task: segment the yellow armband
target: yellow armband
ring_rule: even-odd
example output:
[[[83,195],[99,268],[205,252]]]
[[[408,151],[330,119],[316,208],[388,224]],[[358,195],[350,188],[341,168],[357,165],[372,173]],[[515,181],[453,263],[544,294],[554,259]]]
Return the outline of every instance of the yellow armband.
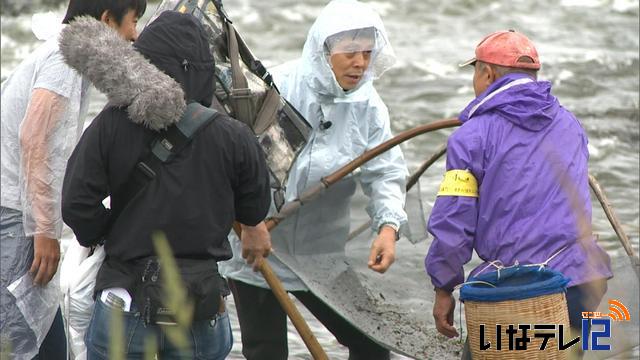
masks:
[[[478,197],[478,189],[477,180],[471,172],[467,170],[451,170],[446,172],[443,180],[438,191],[437,196],[455,196]]]

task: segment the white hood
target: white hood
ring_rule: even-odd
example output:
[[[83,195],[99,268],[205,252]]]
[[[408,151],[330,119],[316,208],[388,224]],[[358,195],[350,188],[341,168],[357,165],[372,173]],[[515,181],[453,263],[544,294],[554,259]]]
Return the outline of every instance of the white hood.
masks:
[[[352,0],[334,0],[323,9],[310,30],[305,44],[297,73],[307,85],[320,94],[338,98],[360,97],[358,93],[362,90],[367,93],[370,91],[371,82],[380,76],[395,63],[395,55],[387,36],[385,28],[379,15],[367,4]],[[345,92],[339,85],[336,79],[324,53],[324,45],[326,38],[343,31],[366,28],[372,27],[377,30],[376,43],[371,56],[371,62],[362,79],[355,89]]]

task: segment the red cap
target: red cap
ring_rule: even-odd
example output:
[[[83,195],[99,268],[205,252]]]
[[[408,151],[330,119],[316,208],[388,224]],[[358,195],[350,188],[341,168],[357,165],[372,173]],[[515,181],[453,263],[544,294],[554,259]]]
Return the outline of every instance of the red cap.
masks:
[[[464,66],[473,64],[478,60],[487,63],[506,67],[532,69],[540,69],[540,61],[535,47],[531,41],[524,35],[513,30],[497,31],[485,37],[477,46],[475,52],[475,57],[459,65]],[[533,63],[521,61],[522,57],[528,57]]]

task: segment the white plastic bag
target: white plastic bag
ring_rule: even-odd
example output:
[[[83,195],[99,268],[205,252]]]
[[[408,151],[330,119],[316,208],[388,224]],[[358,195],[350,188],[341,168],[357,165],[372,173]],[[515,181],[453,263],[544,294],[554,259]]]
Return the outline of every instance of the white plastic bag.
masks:
[[[97,273],[105,257],[104,247],[99,245],[89,257],[90,249],[83,247],[74,241],[69,245],[61,266],[60,276],[61,287],[64,297],[62,306],[68,329],[68,340],[71,359],[82,360],[86,359],[86,347],[84,341],[84,336],[89,324],[93,310],[94,304],[93,294]]]
[[[60,286],[58,273],[56,273],[50,282],[45,286],[37,286],[33,284],[33,276],[28,272],[23,276],[6,287],[16,300],[16,304],[28,325],[35,335],[38,346],[41,345],[51,326],[58,308],[60,297]],[[13,355],[15,359],[30,359],[38,353],[36,348],[27,353],[22,353],[23,349],[16,349]]]

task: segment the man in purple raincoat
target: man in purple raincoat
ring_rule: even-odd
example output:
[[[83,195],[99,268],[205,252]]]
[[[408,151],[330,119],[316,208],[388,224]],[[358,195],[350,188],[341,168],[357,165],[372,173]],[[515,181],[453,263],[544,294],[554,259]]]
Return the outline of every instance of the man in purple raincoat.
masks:
[[[451,294],[455,286],[464,281],[463,265],[469,261],[474,249],[484,262],[471,273],[495,270],[489,262],[498,261],[504,266],[543,263],[570,278],[567,296],[571,326],[579,329],[581,325],[581,312],[595,310],[606,290],[606,280],[612,276],[609,257],[596,243],[591,233],[591,206],[588,182],[588,162],[587,137],[579,121],[550,94],[551,83],[536,80],[540,62],[534,45],[522,34],[510,30],[495,32],[481,41],[475,50],[476,57],[464,64],[475,66],[473,82],[476,98],[459,114],[462,125],[448,140],[446,173],[429,220],[429,231],[435,237],[424,263],[436,291],[433,314],[438,331],[449,337],[458,336],[453,324],[454,299]]]

